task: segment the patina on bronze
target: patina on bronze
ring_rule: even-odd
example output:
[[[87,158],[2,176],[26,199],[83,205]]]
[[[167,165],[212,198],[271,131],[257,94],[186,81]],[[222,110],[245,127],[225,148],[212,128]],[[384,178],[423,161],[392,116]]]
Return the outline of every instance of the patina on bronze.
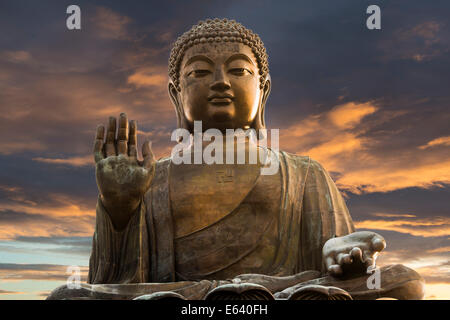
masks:
[[[401,299],[419,299],[423,297],[423,280],[415,271],[399,265],[381,268],[382,288],[367,289],[367,267],[374,264],[376,255],[386,247],[382,236],[373,232],[356,232],[344,200],[326,170],[312,158],[274,150],[281,164],[276,175],[260,175],[259,164],[173,165],[170,157],[155,160],[148,141],[142,147],[143,161],[137,160],[137,129],[135,120],[129,122],[125,114],[120,114],[116,137],[116,118],[110,118],[108,129],[98,126],[94,149],[99,195],[88,282],[81,289],[71,290],[63,286],[54,290],[49,298],[144,299],[178,298],[195,299],[257,298],[266,299],[347,298],[372,299],[386,296]],[[271,86],[266,51],[259,37],[235,21],[215,19],[200,22],[176,41],[169,60],[169,94],[177,114],[178,126],[193,132],[193,121],[202,121],[203,129],[217,128],[223,132],[227,129],[265,128],[264,111]]]

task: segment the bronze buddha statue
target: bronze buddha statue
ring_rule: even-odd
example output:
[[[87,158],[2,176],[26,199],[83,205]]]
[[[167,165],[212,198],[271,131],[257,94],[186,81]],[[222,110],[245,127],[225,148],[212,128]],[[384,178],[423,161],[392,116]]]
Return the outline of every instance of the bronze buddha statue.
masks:
[[[125,114],[120,114],[116,138],[116,119],[111,117],[107,128],[98,126],[94,149],[97,183],[99,190],[95,231],[89,269],[88,283],[78,290],[70,290],[64,287],[56,289],[49,298],[74,298],[79,297],[129,299],[141,296],[154,298],[179,296],[188,299],[202,299],[226,292],[241,294],[245,288],[256,288],[260,295],[253,298],[270,296],[283,299],[308,286],[317,292],[331,292],[329,288],[348,290],[348,297],[373,299],[385,296],[402,299],[418,299],[423,297],[423,280],[416,272],[400,265],[381,268],[382,287],[374,290],[366,288],[367,268],[375,264],[376,255],[385,248],[385,238],[373,232],[356,232],[345,202],[335,184],[325,169],[310,157],[269,149],[279,160],[279,171],[272,175],[260,175],[261,164],[174,164],[171,157],[155,160],[148,141],[142,147],[143,161],[137,160],[137,128],[135,120],[129,122]],[[216,129],[223,133],[228,129],[265,129],[264,110],[271,86],[266,50],[259,36],[235,21],[223,19],[201,21],[177,39],[170,55],[168,92],[177,114],[178,127],[194,132],[194,121],[202,121],[203,130]],[[225,174],[228,179],[217,179],[218,174]]]

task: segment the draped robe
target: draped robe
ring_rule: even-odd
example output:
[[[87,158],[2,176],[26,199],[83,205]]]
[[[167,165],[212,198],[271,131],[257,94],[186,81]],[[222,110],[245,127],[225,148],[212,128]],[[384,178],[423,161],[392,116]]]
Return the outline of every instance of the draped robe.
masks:
[[[256,273],[277,276],[286,276],[308,270],[325,271],[322,259],[322,247],[328,239],[345,235],[355,231],[353,223],[341,194],[325,169],[317,162],[306,156],[300,156],[281,151],[276,153],[280,164],[278,174],[271,176],[260,175],[251,190],[239,204],[223,218],[198,231],[183,237],[175,238],[169,186],[171,159],[165,158],[158,160],[151,188],[147,191],[138,208],[125,229],[121,231],[115,230],[110,218],[99,198],[97,204],[96,223],[89,269],[88,282],[93,284],[124,283],[158,283],[208,279],[213,280],[229,279],[243,273]],[[257,203],[254,199],[261,199],[261,195],[266,198],[265,203]]]

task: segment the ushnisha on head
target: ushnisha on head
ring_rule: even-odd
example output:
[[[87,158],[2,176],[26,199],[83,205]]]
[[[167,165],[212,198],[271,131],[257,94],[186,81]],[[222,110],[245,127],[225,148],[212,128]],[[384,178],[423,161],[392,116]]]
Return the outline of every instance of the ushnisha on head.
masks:
[[[226,129],[251,128],[258,129],[265,128],[264,115],[264,109],[270,90],[271,84],[266,50],[259,36],[236,21],[224,19],[209,19],[200,22],[177,39],[170,54],[169,65],[169,94],[177,112],[178,122],[178,127],[187,129],[192,133],[194,121],[202,121],[203,130],[214,128],[224,131]]]

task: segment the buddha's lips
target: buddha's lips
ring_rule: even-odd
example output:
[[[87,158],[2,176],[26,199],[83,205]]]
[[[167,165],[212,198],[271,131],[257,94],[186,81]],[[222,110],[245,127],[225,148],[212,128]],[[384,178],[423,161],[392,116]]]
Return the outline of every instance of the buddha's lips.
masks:
[[[213,104],[224,105],[229,104],[233,101],[234,97],[232,95],[228,94],[214,94],[209,97],[208,96],[208,101],[212,103]]]
[[[212,98],[214,99],[210,99],[209,102],[213,104],[222,105],[229,104],[233,101],[232,100],[231,98]]]

